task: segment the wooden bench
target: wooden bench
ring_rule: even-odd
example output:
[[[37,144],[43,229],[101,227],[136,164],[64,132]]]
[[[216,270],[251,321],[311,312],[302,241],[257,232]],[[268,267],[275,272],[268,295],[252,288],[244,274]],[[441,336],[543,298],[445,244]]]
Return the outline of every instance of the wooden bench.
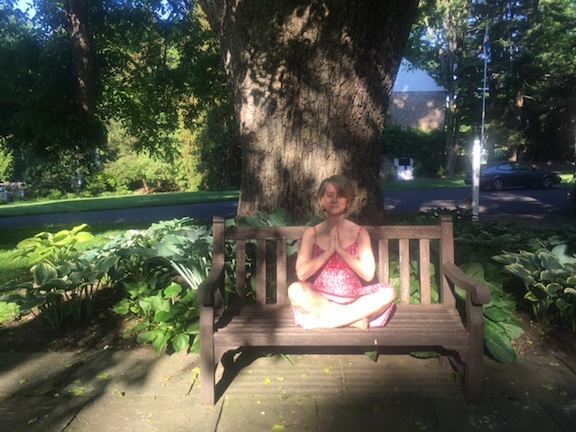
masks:
[[[202,403],[212,406],[220,395],[216,394],[216,368],[227,352],[249,347],[275,348],[280,351],[330,353],[351,352],[396,352],[435,351],[449,357],[462,375],[465,400],[470,403],[480,403],[482,395],[484,335],[484,318],[482,306],[490,301],[490,291],[487,286],[469,278],[454,264],[453,223],[450,215],[442,215],[437,225],[417,226],[388,226],[366,227],[372,239],[381,282],[398,285],[397,309],[387,326],[366,331],[355,328],[322,329],[307,331],[295,325],[287,298],[287,287],[293,279],[295,257],[287,258],[287,249],[296,247],[306,227],[225,227],[224,218],[214,217],[213,265],[207,278],[198,288],[198,298],[201,305],[200,326]],[[224,305],[225,266],[230,264],[235,258],[236,286],[235,304]],[[256,264],[248,267],[247,256],[255,250]],[[225,256],[226,249],[233,250],[228,242],[235,242],[235,257]],[[455,294],[455,286],[465,291],[465,300]],[[257,286],[255,295],[245,287]]]

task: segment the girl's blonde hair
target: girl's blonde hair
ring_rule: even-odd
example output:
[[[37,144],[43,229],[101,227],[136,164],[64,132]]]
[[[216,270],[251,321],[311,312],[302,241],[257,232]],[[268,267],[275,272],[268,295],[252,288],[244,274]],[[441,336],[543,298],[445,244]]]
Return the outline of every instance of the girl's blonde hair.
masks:
[[[328,178],[327,178],[322,181],[318,190],[318,194],[317,198],[320,205],[322,207],[321,201],[322,197],[326,191],[328,184],[331,183],[337,190],[338,194],[346,198],[348,208],[352,204],[355,198],[355,194],[354,187],[351,181],[347,178],[343,176],[339,175],[334,175]]]

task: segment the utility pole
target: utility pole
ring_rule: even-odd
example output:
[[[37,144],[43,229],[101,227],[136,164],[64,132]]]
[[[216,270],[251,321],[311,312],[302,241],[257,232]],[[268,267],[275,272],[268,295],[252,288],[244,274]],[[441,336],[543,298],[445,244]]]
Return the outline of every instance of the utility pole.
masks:
[[[473,173],[472,178],[472,221],[478,221],[479,217],[479,195],[480,175],[481,155],[485,145],[485,120],[486,102],[487,80],[487,66],[490,55],[490,45],[488,31],[488,26],[486,26],[483,42],[484,73],[483,77],[482,96],[481,134],[480,139],[476,138],[473,145],[472,160]]]
[[[484,39],[483,42],[484,71],[483,77],[482,100],[482,108],[481,131],[481,136],[480,140],[481,150],[483,150],[485,145],[485,121],[486,101],[487,81],[487,67],[488,61],[490,57],[490,46],[488,30],[488,26],[486,26]]]

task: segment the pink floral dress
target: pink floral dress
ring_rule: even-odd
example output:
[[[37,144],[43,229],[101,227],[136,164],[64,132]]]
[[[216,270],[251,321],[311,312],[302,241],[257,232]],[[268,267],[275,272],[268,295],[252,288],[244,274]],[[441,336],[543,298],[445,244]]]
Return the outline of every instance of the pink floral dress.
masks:
[[[364,284],[358,275],[350,268],[339,254],[335,253],[317,274],[312,282],[307,282],[316,290],[320,292],[328,299],[333,302],[341,304],[348,304],[365,295],[391,288],[389,284],[378,283],[369,285]],[[372,318],[370,322],[370,327],[382,327],[388,322],[394,308],[393,305],[381,314]],[[302,326],[306,327],[306,321],[309,315],[301,312],[293,308],[295,323]],[[346,251],[358,259],[358,238],[355,242],[346,248]],[[324,251],[315,241],[313,247],[313,258],[324,252]],[[362,229],[361,227],[358,236],[359,236]]]

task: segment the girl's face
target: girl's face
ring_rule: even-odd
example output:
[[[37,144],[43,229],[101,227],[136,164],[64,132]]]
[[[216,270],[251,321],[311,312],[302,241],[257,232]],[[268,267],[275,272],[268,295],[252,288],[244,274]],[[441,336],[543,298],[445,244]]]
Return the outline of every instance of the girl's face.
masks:
[[[346,197],[340,194],[336,188],[332,183],[328,183],[328,184],[324,193],[321,200],[322,206],[326,212],[330,215],[340,215],[345,213],[347,209],[348,203]]]

